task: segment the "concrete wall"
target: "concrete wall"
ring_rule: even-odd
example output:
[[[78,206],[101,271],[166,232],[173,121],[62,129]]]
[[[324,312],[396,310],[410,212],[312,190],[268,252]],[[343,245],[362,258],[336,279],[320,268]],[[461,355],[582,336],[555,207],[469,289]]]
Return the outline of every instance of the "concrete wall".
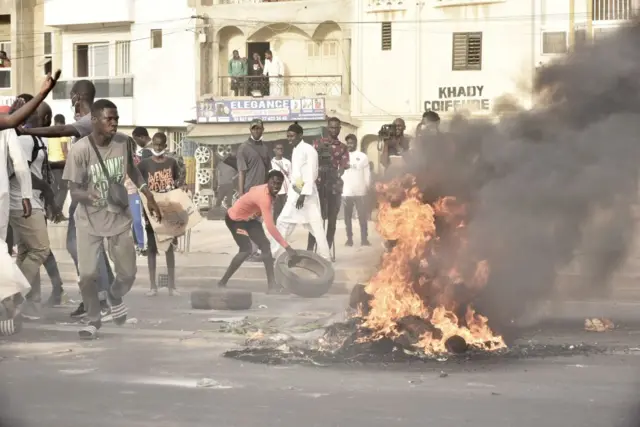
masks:
[[[194,11],[183,4],[164,5],[160,9],[153,0],[137,0],[134,5],[136,15],[144,18],[129,25],[63,27],[60,32],[60,65],[65,74],[65,79],[80,78],[75,76],[75,48],[76,44],[97,43],[109,43],[108,75],[95,77],[116,77],[118,71],[116,67],[117,58],[116,43],[120,41],[130,41],[129,76],[133,76],[133,97],[111,98],[119,108],[121,126],[173,127],[185,127],[185,121],[195,119],[196,94],[194,81],[195,77],[195,23],[190,19]],[[68,120],[73,120],[69,99],[51,101],[54,112],[64,114]],[[151,29],[161,29],[163,33],[161,48],[151,49]]]
[[[146,126],[185,126],[185,120],[192,120],[196,118],[196,102],[195,77],[196,57],[194,48],[197,36],[195,29],[196,22],[189,18],[196,12],[183,1],[163,2],[160,8],[157,0],[135,0],[134,8],[137,19],[131,28],[131,40],[139,40],[131,43],[131,70],[135,77],[134,90],[134,122]],[[163,47],[159,49],[151,49],[150,30],[155,28],[163,28]]]

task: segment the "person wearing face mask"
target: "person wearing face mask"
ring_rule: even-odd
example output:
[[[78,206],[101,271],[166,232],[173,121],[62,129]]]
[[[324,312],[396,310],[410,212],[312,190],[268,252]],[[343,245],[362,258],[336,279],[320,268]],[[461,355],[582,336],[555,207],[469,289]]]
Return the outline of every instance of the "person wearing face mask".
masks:
[[[150,191],[157,193],[168,192],[181,187],[185,189],[180,181],[180,170],[177,160],[167,155],[167,136],[163,133],[156,133],[152,139],[152,144],[149,149],[151,156],[144,159],[137,166]],[[148,243],[147,256],[151,288],[146,296],[155,296],[159,293],[156,281],[156,262],[158,251],[155,232],[147,218],[145,222],[146,238]],[[166,260],[168,275],[168,291],[170,296],[180,296],[175,287],[175,256],[174,247],[177,243],[176,237],[166,252]]]

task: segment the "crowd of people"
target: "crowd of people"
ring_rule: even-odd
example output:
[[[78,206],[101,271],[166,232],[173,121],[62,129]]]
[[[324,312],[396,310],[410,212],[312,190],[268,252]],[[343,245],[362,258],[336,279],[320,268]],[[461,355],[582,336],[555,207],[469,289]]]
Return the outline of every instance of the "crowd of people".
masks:
[[[0,267],[15,274],[0,286],[0,335],[10,335],[19,331],[23,319],[39,319],[41,306],[40,268],[44,265],[53,286],[46,304],[54,306],[62,303],[64,288],[49,241],[46,223],[68,221],[66,245],[76,267],[82,302],[70,315],[84,320],[78,335],[85,339],[95,338],[103,322],[111,321],[119,325],[126,321],[128,312],[124,299],[136,279],[136,256],[147,255],[151,281],[148,296],[157,296],[156,261],[159,249],[147,210],[158,222],[163,219],[153,194],[180,189],[186,191],[184,160],[168,150],[166,134],[157,133],[151,138],[146,128],[137,127],[130,137],[118,131],[118,107],[108,99],[95,100],[95,86],[88,80],[76,81],[69,94],[76,121],[67,125],[62,116],[54,117],[44,99],[56,84],[58,75],[47,77],[38,95],[21,94],[8,115],[0,118],[0,154],[7,167],[0,169],[0,238],[6,238],[9,251],[0,251]],[[356,135],[347,135],[344,143],[340,141],[341,121],[333,116],[327,123],[327,136],[314,141],[304,141],[304,129],[296,122],[288,126],[287,139],[293,150],[290,160],[284,157],[285,145],[276,143],[272,152],[263,141],[264,124],[259,118],[250,122],[250,138],[236,149],[233,162],[225,163],[237,177],[238,200],[228,202],[225,222],[239,249],[217,286],[224,288],[242,263],[252,257],[265,263],[268,293],[286,292],[274,279],[274,259],[285,250],[293,261],[299,255],[286,241],[299,224],[309,232],[307,248],[332,261],[338,212],[343,203],[347,233],[346,246],[354,246],[352,220],[354,208],[358,212],[361,245],[369,246],[367,226],[371,173],[369,158],[358,147]],[[169,295],[176,295],[174,243],[162,247],[167,261]],[[393,156],[402,144],[393,139],[385,142],[384,156]],[[71,200],[67,217],[61,209],[68,193]],[[15,264],[9,253],[17,243],[17,254]],[[398,126],[400,140],[405,127]],[[142,206],[142,198],[146,199],[146,211]]]

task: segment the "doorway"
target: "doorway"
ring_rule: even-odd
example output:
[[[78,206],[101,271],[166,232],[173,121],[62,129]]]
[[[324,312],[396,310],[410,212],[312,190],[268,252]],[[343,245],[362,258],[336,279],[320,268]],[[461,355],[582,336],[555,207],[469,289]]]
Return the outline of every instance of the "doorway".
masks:
[[[247,42],[247,58],[250,59],[252,58],[254,53],[258,53],[259,54],[263,64],[265,59],[265,52],[270,49],[270,42]]]
[[[269,88],[268,79],[265,77],[259,77],[263,75],[263,70],[253,59],[254,52],[260,56],[261,65],[264,66],[265,60],[265,52],[270,49],[270,42],[247,42],[247,55],[248,75],[252,77],[249,78],[250,93],[260,92],[258,96],[269,96]]]

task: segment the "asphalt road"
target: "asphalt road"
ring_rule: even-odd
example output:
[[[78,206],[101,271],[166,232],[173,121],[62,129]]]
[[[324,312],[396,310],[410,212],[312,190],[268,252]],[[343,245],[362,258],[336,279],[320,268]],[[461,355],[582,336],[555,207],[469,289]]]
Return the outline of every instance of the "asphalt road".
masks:
[[[475,426],[580,426],[631,426],[640,395],[638,328],[627,327],[608,333],[586,333],[577,328],[533,332],[524,337],[524,343],[591,343],[607,349],[607,353],[566,357],[524,358],[506,361],[433,362],[421,365],[382,365],[314,367],[296,365],[270,366],[248,363],[221,357],[223,351],[234,348],[246,338],[238,334],[217,332],[220,324],[209,321],[214,316],[236,316],[240,313],[195,312],[188,308],[187,297],[147,299],[137,294],[128,299],[138,323],[120,327],[106,326],[99,341],[81,342],[76,337],[77,326],[64,324],[69,307],[52,310],[42,322],[31,324],[18,336],[0,342],[0,378],[4,387],[2,414],[11,414],[22,422],[6,426],[87,427],[135,426],[304,427]],[[339,316],[345,297],[333,296],[317,300],[256,295],[255,310],[244,314],[289,328],[298,323]]]

